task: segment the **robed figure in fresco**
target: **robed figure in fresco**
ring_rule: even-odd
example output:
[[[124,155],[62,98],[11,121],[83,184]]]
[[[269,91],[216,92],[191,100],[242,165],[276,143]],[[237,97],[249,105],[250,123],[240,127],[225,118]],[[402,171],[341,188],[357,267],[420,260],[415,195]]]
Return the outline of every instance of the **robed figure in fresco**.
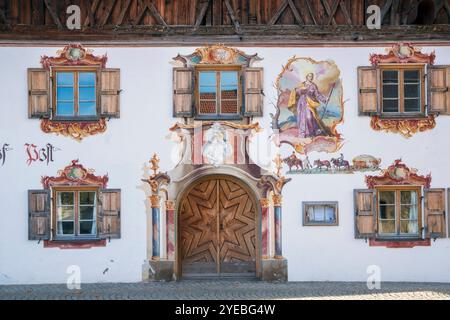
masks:
[[[298,132],[300,138],[312,138],[318,136],[332,136],[330,129],[322,122],[322,116],[318,114],[318,108],[322,103],[327,104],[327,99],[323,94],[319,92],[317,85],[313,82],[314,78],[313,72],[306,75],[306,80],[293,89],[291,92],[288,104],[288,108],[296,108]]]

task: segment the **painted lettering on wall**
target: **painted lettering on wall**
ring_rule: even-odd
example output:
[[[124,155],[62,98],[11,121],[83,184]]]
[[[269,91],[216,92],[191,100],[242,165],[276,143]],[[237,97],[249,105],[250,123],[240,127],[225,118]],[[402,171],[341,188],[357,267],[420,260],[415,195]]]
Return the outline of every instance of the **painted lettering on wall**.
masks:
[[[4,143],[1,150],[0,151],[0,162],[2,167],[5,163],[6,159],[6,155],[8,151],[12,150],[12,148],[10,148],[10,145],[6,143]]]
[[[36,145],[32,143],[26,143],[25,145],[27,157],[27,163],[29,166],[34,162],[41,161],[39,162],[44,162],[48,165],[50,164],[49,163],[54,161],[53,155],[54,156],[54,151],[60,151],[60,149],[56,147],[49,143],[47,143],[45,147],[41,147],[41,148]]]

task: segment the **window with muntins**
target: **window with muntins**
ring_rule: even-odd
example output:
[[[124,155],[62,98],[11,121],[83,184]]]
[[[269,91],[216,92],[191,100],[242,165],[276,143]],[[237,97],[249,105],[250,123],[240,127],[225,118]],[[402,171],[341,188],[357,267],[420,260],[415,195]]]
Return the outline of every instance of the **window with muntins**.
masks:
[[[424,69],[420,66],[405,66],[401,67],[397,66],[388,66],[390,67],[381,68],[381,94],[382,114],[394,116],[397,115],[417,115],[425,113],[424,84]]]
[[[241,107],[241,96],[240,70],[237,66],[236,68],[226,68],[222,69],[208,68],[197,68],[196,87],[197,94],[196,101],[196,117],[204,119],[239,118],[242,116]]]
[[[54,71],[54,107],[53,114],[58,118],[97,117],[97,74],[95,70],[63,70],[59,69]]]
[[[56,225],[56,233],[57,237],[93,237],[97,236],[97,225],[96,221],[97,217],[97,190],[62,190],[60,191],[55,191],[56,197],[56,213],[55,217]]]
[[[406,189],[379,189],[377,194],[378,206],[378,235],[382,236],[404,237],[413,236],[419,237],[420,233],[420,224],[421,218],[420,209],[420,201],[421,197],[420,192],[420,188],[408,188]]]

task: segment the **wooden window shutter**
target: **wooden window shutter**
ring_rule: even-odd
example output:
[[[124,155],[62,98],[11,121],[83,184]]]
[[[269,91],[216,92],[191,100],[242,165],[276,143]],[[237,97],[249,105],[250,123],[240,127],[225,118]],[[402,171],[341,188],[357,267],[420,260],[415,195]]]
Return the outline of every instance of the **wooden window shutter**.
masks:
[[[444,66],[436,66],[428,67],[428,86],[427,90],[428,98],[428,114],[439,114],[450,115],[450,66]]]
[[[120,118],[120,91],[121,93],[120,84],[120,69],[109,68],[107,69],[102,69],[101,71],[100,92],[101,90],[100,112],[100,116],[104,117],[113,118]]]
[[[425,226],[425,238],[440,238],[445,237],[446,232],[445,215],[445,189],[424,189],[425,220],[424,218]]]
[[[117,189],[104,189],[100,191],[99,195],[98,222],[98,234],[100,238],[119,239],[121,236],[120,228],[121,222],[120,223],[121,209],[121,190]]]
[[[50,238],[50,190],[44,189],[42,190],[28,190],[28,210],[29,214],[28,221],[28,240],[49,240]]]
[[[355,238],[359,239],[362,238],[374,238],[377,230],[376,225],[376,207],[376,191],[372,189],[354,189],[355,223]]]
[[[194,70],[191,68],[178,67],[173,69],[173,117],[193,117],[194,89]]]
[[[27,70],[28,74],[28,90],[29,96],[28,100],[29,110],[28,112],[29,118],[49,118],[51,109],[50,104],[50,79],[49,72],[44,69],[40,69],[30,68]]]
[[[244,108],[244,116],[252,116],[263,117],[263,105],[264,99],[263,84],[263,68],[245,68],[244,71],[244,95],[245,99]]]
[[[358,67],[358,115],[369,115],[380,114],[380,95],[381,93],[379,88],[380,76],[380,72],[378,67]]]

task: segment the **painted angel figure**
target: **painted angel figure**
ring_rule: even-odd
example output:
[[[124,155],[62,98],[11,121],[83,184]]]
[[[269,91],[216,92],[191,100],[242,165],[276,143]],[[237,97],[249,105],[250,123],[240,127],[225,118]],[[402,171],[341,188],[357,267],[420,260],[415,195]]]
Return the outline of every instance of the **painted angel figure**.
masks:
[[[332,136],[332,134],[327,126],[323,123],[322,119],[323,115],[319,115],[317,109],[322,103],[326,103],[327,99],[323,94],[319,92],[317,85],[313,82],[314,78],[313,72],[306,75],[306,80],[293,89],[291,92],[288,104],[288,108],[296,108],[297,114],[297,124],[299,131],[299,138],[309,138],[319,136]]]

